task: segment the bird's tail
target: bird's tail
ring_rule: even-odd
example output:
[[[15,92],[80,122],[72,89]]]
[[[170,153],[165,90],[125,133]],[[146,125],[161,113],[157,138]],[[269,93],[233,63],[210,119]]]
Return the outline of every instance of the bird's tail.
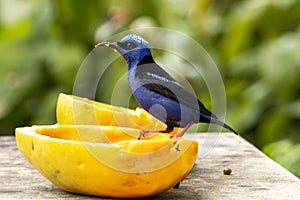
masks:
[[[237,131],[236,131],[231,127],[225,123],[221,121],[217,118],[211,117],[210,120],[210,122],[221,126],[224,127],[224,128],[229,130],[230,131],[231,131],[237,135],[239,135]]]

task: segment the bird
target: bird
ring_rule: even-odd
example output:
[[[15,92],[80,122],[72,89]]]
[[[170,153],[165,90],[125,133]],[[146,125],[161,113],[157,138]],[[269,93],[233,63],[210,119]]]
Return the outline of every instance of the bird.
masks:
[[[183,128],[171,137],[172,138],[182,137],[193,124],[202,123],[210,123],[219,125],[232,132],[238,134],[236,131],[227,124],[218,119],[218,117],[208,110],[204,105],[197,97],[187,90],[168,73],[155,62],[152,55],[149,43],[142,37],[136,34],[128,34],[119,41],[115,42],[104,41],[95,45],[95,47],[108,47],[113,49],[119,53],[123,57],[127,64],[128,68],[128,80],[133,94],[139,105],[153,116],[167,125],[166,129],[157,131],[163,133],[169,133],[173,131],[175,127]],[[138,139],[145,136],[147,133],[155,131],[141,130]]]

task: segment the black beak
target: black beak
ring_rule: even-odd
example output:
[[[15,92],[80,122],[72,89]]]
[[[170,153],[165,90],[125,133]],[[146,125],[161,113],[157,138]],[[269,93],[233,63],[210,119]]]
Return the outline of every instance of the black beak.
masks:
[[[118,46],[116,42],[102,42],[95,45],[95,47],[103,46],[106,47],[110,47],[117,50],[118,48]]]

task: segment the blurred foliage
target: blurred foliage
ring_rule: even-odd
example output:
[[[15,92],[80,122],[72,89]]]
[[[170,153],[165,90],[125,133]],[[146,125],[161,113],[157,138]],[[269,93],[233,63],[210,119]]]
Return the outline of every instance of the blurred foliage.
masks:
[[[228,103],[227,122],[237,129],[243,136],[265,152],[272,158],[299,176],[300,150],[300,86],[298,82],[300,73],[300,0],[258,0],[238,1],[234,0],[214,1],[204,0],[200,1],[192,0],[182,2],[166,0],[142,1],[94,1],[8,0],[0,0],[0,121],[0,135],[13,134],[15,127],[37,124],[48,124],[55,123],[55,105],[58,92],[72,93],[73,86],[77,71],[85,57],[93,48],[94,44],[116,33],[136,27],[151,26],[157,26],[173,29],[184,33],[201,43],[215,61],[222,75],[226,90]],[[109,69],[103,81],[101,92],[96,97],[102,101],[109,101],[113,83],[122,75],[119,68]],[[198,94],[205,104],[209,106],[209,98],[204,94]],[[190,77],[191,84],[198,86],[197,81]],[[124,64],[122,60],[117,62]]]
[[[284,140],[278,141],[280,142],[271,143],[267,145],[263,148],[263,150],[267,155],[283,165],[283,167],[287,168],[288,169],[293,173],[299,176],[300,172],[300,161],[299,163],[300,157],[300,153],[299,155],[300,149],[300,144],[296,144],[292,141],[283,139]]]

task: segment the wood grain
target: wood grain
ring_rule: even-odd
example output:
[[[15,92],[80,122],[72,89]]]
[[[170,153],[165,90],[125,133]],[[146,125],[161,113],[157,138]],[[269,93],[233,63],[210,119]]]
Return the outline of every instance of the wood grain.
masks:
[[[160,195],[152,198],[155,199],[237,199],[241,200],[254,199],[300,199],[300,180],[282,167],[267,157],[253,146],[239,136],[232,134],[191,134],[186,137],[197,139],[199,143],[199,154],[197,162],[193,169],[186,179],[181,183],[179,189],[172,189]],[[0,199],[96,199],[96,197],[86,196],[64,192],[52,184],[35,170],[23,157],[16,147],[15,141],[15,137],[11,136],[0,137]],[[230,175],[223,175],[222,172],[225,168],[230,168],[232,171]]]

